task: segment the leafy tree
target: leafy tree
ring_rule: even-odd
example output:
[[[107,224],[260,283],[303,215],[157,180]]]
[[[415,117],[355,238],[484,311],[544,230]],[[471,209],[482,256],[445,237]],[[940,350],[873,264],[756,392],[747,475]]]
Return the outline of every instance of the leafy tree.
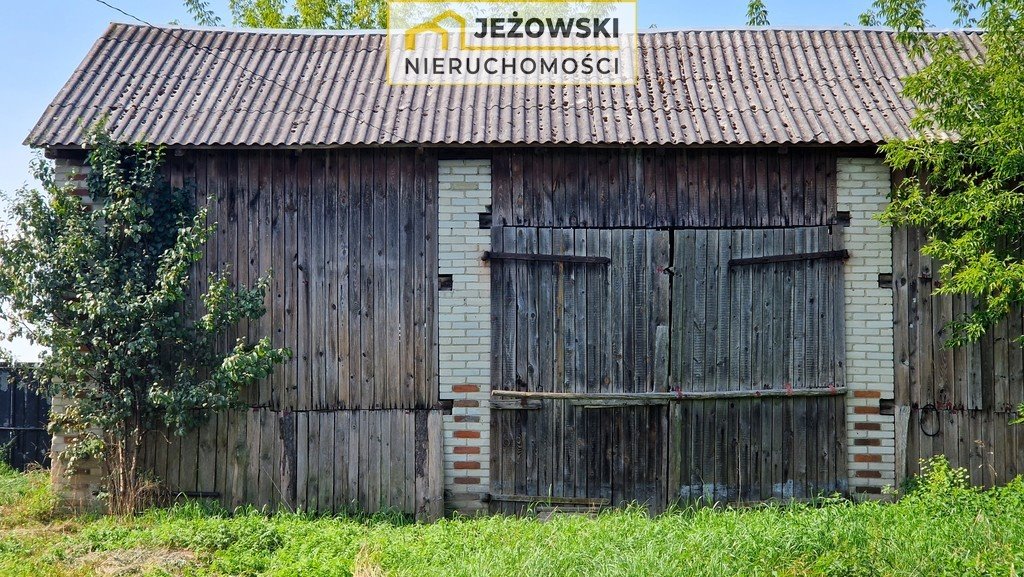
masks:
[[[0,318],[13,326],[6,336],[22,336],[45,348],[35,374],[50,393],[68,398],[71,406],[51,424],[58,430],[82,432],[62,456],[72,465],[84,458],[102,459],[112,513],[133,513],[141,497],[140,450],[147,436],[161,426],[179,435],[202,423],[211,413],[239,405],[241,388],[269,374],[275,364],[288,360],[290,351],[272,348],[267,337],[252,344],[240,337],[227,352],[217,345],[241,319],[257,319],[264,314],[265,276],[252,287],[232,288],[225,274],[210,274],[208,291],[196,301],[189,298],[190,271],[202,257],[202,246],[212,233],[204,210],[193,209],[190,192],[171,188],[159,177],[163,151],[143,144],[127,145],[113,142],[99,126],[89,132],[88,202],[55,182],[52,166],[42,161],[35,165],[43,190],[20,189],[11,207],[12,226],[0,235]],[[201,313],[191,314],[202,303]]]
[[[290,7],[285,0],[230,0],[231,19],[235,25],[253,28],[360,29],[381,29],[387,27],[387,4],[385,0],[292,0]],[[221,19],[210,8],[207,0],[184,0],[186,8],[199,25],[220,25]]]
[[[767,8],[763,0],[750,0],[748,4],[747,13],[747,26],[768,26],[770,25]]]
[[[954,1],[952,7],[958,25],[984,28],[984,56],[970,57],[954,36],[922,33],[927,24],[923,0],[881,0],[875,4],[880,18],[894,28],[917,57],[928,53],[931,63],[904,80],[904,95],[918,106],[911,125],[915,136],[882,145],[888,163],[896,169],[905,169],[922,176],[905,180],[894,192],[881,220],[891,225],[922,227],[929,237],[921,251],[940,260],[942,282],[936,293],[970,297],[979,303],[973,312],[954,320],[948,345],[953,346],[976,340],[989,328],[1024,302],[1024,101],[1024,0],[1002,0]]]
[[[969,297],[978,304],[972,312],[952,321],[946,346],[957,346],[978,340],[987,329],[1024,305],[1024,129],[1024,0],[951,0],[949,6],[957,26],[982,28],[983,55],[969,56],[956,37],[924,32],[930,24],[925,16],[926,0],[878,0],[858,18],[861,25],[883,25],[891,26],[914,57],[930,59],[924,68],[904,79],[903,95],[917,106],[911,124],[914,137],[888,142],[880,148],[891,167],[921,176],[901,181],[880,219],[889,225],[921,227],[928,235],[921,252],[940,260],[942,282],[936,293]],[[759,0],[751,0],[748,15],[752,19],[764,8]],[[1017,341],[1024,345],[1024,334]]]

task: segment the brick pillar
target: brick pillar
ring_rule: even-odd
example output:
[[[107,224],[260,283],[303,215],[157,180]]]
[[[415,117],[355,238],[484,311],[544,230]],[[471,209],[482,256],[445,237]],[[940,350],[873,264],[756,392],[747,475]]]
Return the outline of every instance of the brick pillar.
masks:
[[[882,487],[895,484],[895,417],[880,413],[880,399],[892,399],[894,394],[893,309],[893,289],[879,287],[878,274],[892,272],[891,229],[873,218],[886,207],[890,184],[890,170],[879,158],[839,158],[837,170],[838,210],[850,212],[850,225],[843,230],[845,245],[851,255],[844,268],[846,366],[847,385],[850,390],[846,401],[849,489],[854,496],[880,495]]]
[[[58,432],[53,435],[51,449],[51,482],[55,492],[64,502],[68,506],[76,510],[93,510],[101,506],[96,496],[100,492],[102,483],[102,466],[100,462],[92,460],[79,464],[75,470],[69,471],[66,462],[58,457],[77,436],[75,432]],[[69,405],[68,399],[61,397],[56,397],[51,400],[51,414],[61,414]]]
[[[490,446],[489,441],[490,417],[487,402],[490,390],[491,319],[490,310],[490,269],[480,256],[490,247],[490,229],[480,227],[479,213],[488,212],[491,201],[490,160],[444,160],[439,162],[439,208],[438,263],[440,275],[452,275],[452,288],[439,291],[438,338],[440,398],[453,402],[452,414],[444,417],[444,456],[446,508],[470,514],[486,507],[481,499],[489,487]]]
[[[61,497],[67,505],[80,510],[91,510],[100,506],[96,496],[101,491],[102,477],[102,467],[98,460],[80,464],[74,471],[68,471],[67,465],[59,456],[66,448],[70,442],[78,436],[78,432],[58,432],[53,435],[51,447],[51,480],[55,493]],[[90,169],[83,160],[61,157],[54,160],[54,181],[58,186],[67,187],[72,193],[82,197],[88,204],[88,191],[85,182]],[[69,405],[68,398],[56,397],[51,400],[51,414],[61,414]]]

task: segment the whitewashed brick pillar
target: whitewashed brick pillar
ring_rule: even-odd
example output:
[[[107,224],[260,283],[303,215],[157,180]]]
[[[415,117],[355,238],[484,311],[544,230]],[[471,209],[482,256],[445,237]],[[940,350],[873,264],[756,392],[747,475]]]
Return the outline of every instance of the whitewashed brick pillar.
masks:
[[[880,496],[883,487],[895,484],[895,432],[894,417],[880,411],[881,400],[894,398],[893,313],[893,290],[879,286],[879,273],[892,273],[891,229],[874,218],[886,207],[891,180],[889,168],[878,158],[839,158],[837,169],[838,210],[850,212],[850,224],[843,230],[845,245],[851,255],[844,268],[845,311],[846,378],[849,391],[847,401],[847,433],[849,488],[854,496]]]
[[[67,464],[58,455],[67,448],[69,443],[75,440],[81,433],[72,431],[54,432],[51,447],[51,481],[55,492],[67,505],[79,510],[87,510],[97,508],[100,504],[96,497],[102,487],[102,464],[98,461],[92,460],[79,464],[75,470],[68,470]],[[90,169],[84,160],[72,159],[62,156],[54,160],[54,182],[59,186],[66,187],[74,194],[80,197],[88,204],[90,201],[86,182]],[[69,406],[68,399],[61,397],[51,398],[51,414],[60,414]]]
[[[444,456],[446,509],[469,513],[484,509],[482,498],[489,486],[490,445],[489,439],[490,417],[487,402],[490,390],[491,319],[490,310],[490,267],[480,258],[490,245],[490,228],[481,228],[480,213],[490,212],[491,196],[490,160],[441,160],[439,164],[439,195],[438,274],[452,276],[451,289],[439,291],[438,339],[440,399],[452,401],[452,414],[444,417]]]

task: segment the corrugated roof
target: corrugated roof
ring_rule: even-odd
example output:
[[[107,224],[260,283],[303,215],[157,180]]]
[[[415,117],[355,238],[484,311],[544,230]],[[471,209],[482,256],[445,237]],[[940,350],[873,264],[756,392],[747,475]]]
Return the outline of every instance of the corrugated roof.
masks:
[[[391,86],[386,83],[383,33],[340,34],[286,31],[238,31],[111,24],[26,138],[26,144],[44,147],[76,146],[82,143],[83,128],[107,113],[112,134],[122,140],[142,139],[168,145],[231,146],[318,146],[364,144],[873,144],[907,135],[912,106],[900,96],[901,78],[919,67],[889,30],[790,30],[654,31],[640,34],[641,78],[638,86],[616,87],[566,86]],[[973,55],[981,50],[980,32],[953,32]]]

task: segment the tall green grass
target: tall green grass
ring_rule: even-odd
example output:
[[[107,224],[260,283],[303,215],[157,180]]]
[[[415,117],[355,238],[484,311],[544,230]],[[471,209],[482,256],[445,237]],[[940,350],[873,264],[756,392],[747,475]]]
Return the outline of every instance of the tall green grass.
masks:
[[[965,475],[938,460],[897,503],[852,503],[835,498],[818,507],[799,505],[746,509],[710,508],[678,510],[651,519],[640,509],[606,512],[594,518],[566,515],[544,523],[524,518],[492,517],[447,520],[429,525],[404,522],[393,516],[362,518],[317,518],[299,514],[264,515],[251,509],[229,513],[213,505],[191,502],[130,519],[106,518],[82,519],[73,530],[55,534],[42,544],[10,534],[5,539],[0,529],[0,574],[19,563],[44,563],[51,575],[86,575],[95,570],[84,561],[123,551],[190,551],[193,555],[187,568],[151,569],[150,574],[316,576],[353,575],[551,576],[886,575],[1016,575],[1024,565],[1024,482],[1018,480],[1003,488],[983,491],[968,486]]]

